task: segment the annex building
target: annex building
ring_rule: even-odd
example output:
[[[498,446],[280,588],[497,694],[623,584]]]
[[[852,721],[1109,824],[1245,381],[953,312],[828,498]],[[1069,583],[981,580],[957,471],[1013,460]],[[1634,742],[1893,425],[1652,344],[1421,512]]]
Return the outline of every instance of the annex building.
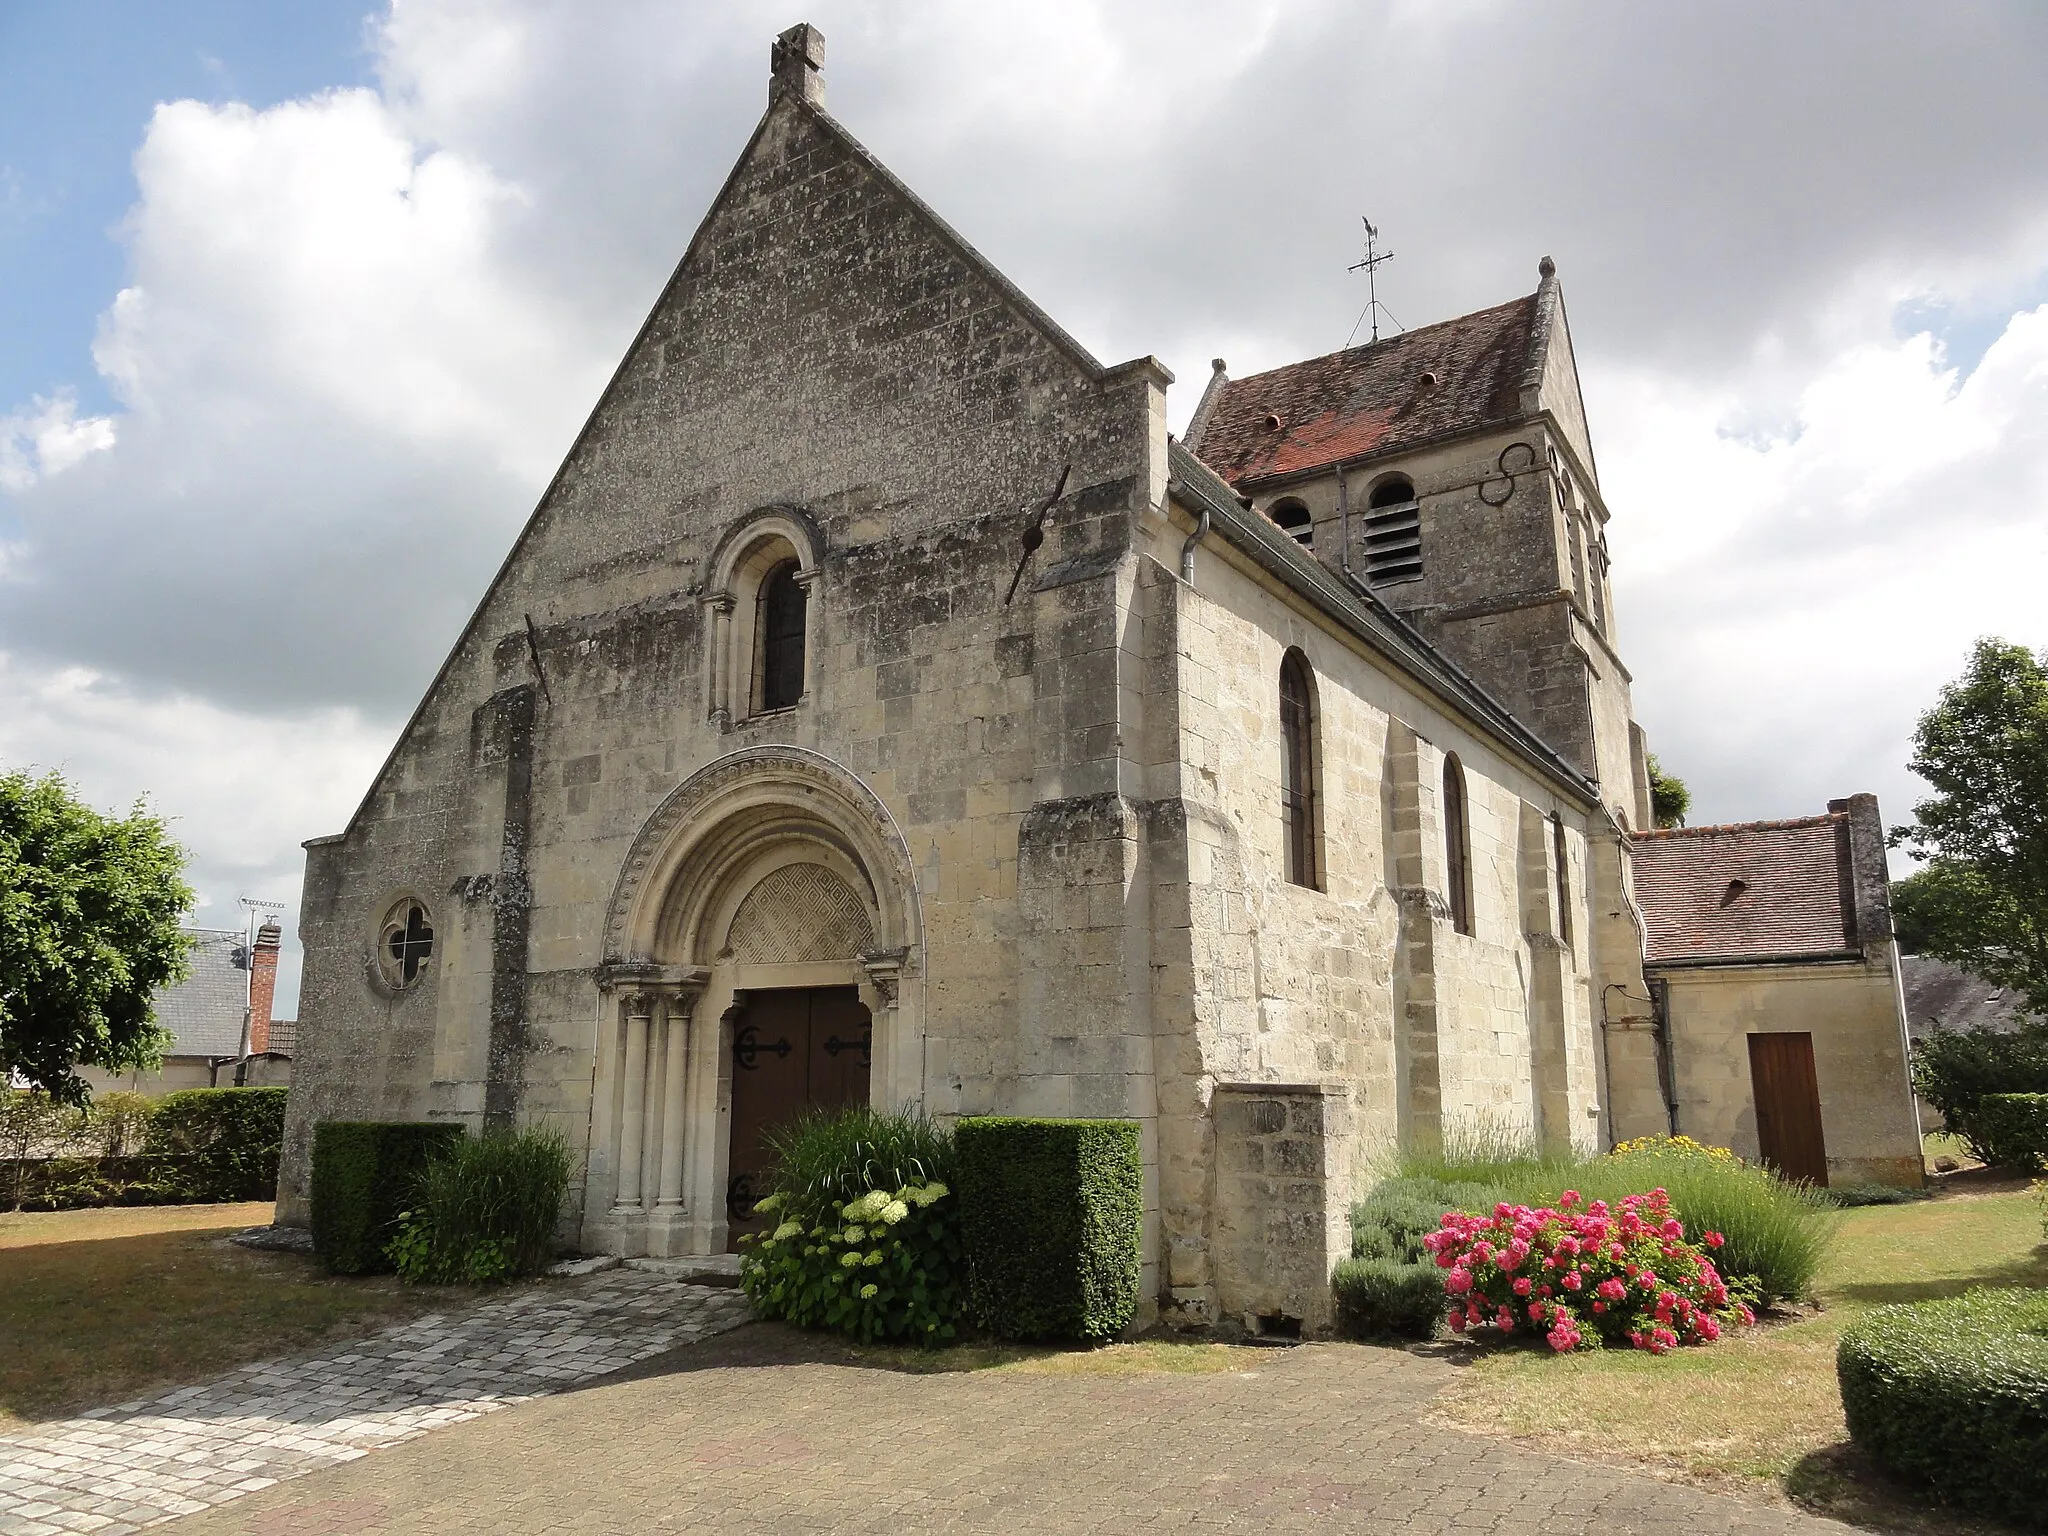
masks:
[[[1166,431],[1169,372],[1149,356],[1105,367],[1019,292],[825,112],[820,34],[800,25],[774,44],[769,107],[595,411],[345,832],[307,844],[304,991],[280,1219],[304,1221],[311,1128],[326,1117],[552,1123],[583,1155],[571,1232],[587,1251],[721,1253],[748,1224],[769,1128],[808,1104],[1137,1119],[1147,1163],[1146,1290],[1170,1321],[1325,1320],[1355,1183],[1374,1152],[1485,1124],[1586,1148],[1672,1127],[1675,1030],[1653,979],[1633,868],[1650,823],[1645,749],[1619,648],[1601,498],[1557,273],[1546,259],[1535,292],[1484,312],[1240,381],[1216,367],[1183,443]],[[1880,1083],[1866,1157],[1919,1164],[1896,1008],[1843,1026],[1857,1095]],[[1835,960],[1875,998],[1897,969],[1880,892]],[[1746,1077],[1722,1072],[1705,1088],[1740,1151],[1759,1153]],[[1725,1007],[1716,1030],[1802,1031],[1801,1016]],[[1835,1048],[1826,1048],[1808,1109],[1834,1134]]]

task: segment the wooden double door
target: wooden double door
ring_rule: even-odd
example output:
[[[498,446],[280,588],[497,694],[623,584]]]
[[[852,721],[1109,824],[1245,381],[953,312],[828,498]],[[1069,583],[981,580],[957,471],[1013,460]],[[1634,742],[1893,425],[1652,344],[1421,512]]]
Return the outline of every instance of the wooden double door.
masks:
[[[731,1144],[726,1197],[730,1248],[742,1234],[764,1230],[767,1220],[754,1216],[753,1203],[765,1193],[765,1179],[773,1159],[768,1141],[774,1132],[805,1111],[867,1105],[872,1054],[872,1020],[855,987],[828,988],[748,991],[733,1023],[731,1054]]]
[[[1828,1187],[1827,1160],[1811,1033],[1803,1032],[1776,1032],[1748,1035],[1748,1041],[1759,1148],[1762,1160],[1787,1180],[1806,1182],[1817,1188]]]

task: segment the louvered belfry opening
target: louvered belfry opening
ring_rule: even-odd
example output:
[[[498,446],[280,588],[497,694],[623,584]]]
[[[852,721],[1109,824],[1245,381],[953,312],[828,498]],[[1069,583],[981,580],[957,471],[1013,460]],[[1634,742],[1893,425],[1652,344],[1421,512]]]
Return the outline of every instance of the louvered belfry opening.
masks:
[[[1418,577],[1423,573],[1419,504],[1411,481],[1398,475],[1380,483],[1370,493],[1364,527],[1365,571],[1368,583],[1383,584]]]
[[[793,707],[800,701],[803,690],[807,593],[797,579],[798,565],[792,560],[776,567],[763,582],[760,601],[761,625],[761,710],[772,710]]]
[[[1280,704],[1282,751],[1282,792],[1286,877],[1293,884],[1313,888],[1318,885],[1315,832],[1313,724],[1312,686],[1305,659],[1299,651],[1289,651],[1283,659],[1280,674]]]

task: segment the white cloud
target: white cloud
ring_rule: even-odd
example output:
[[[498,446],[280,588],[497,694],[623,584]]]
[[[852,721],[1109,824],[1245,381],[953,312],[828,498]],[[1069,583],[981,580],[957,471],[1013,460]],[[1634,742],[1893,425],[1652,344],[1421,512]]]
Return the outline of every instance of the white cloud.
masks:
[[[1220,350],[1241,373],[1337,347],[1364,297],[1345,269],[1366,211],[1400,254],[1382,294],[1413,325],[1526,292],[1545,249],[1563,265],[1610,505],[1623,638],[1643,719],[1708,816],[1795,814],[1861,786],[1906,812],[1905,733],[1980,630],[2039,645],[2047,321],[2037,304],[2048,164],[2042,39],[2025,4],[1950,14],[1891,0],[1789,8],[1748,0],[1698,12],[1488,2],[927,5],[818,0],[832,109],[1046,308],[1107,360],[1154,351],[1180,371],[1179,421]],[[0,416],[0,760],[65,764],[102,804],[148,789],[193,845],[209,902],[296,892],[301,838],[338,829],[559,459],[757,118],[781,8],[618,0],[598,16],[568,0],[404,0],[370,26],[379,80],[270,107],[169,102],[140,130],[126,287],[109,297],[93,354],[124,410],[82,419],[65,391]],[[1973,313],[2000,337],[1966,378],[1928,337],[1891,333],[1900,304]]]
[[[1889,309],[1878,305],[1867,318],[1871,339],[1843,348],[1798,390],[1782,434],[1760,438],[1724,430],[1745,405],[1739,383],[1709,389],[1664,373],[1590,369],[1590,407],[1602,440],[1624,653],[1635,671],[1637,708],[1666,765],[1694,784],[1697,820],[1812,813],[1832,796],[1875,789],[1889,818],[1902,822],[1923,787],[1904,770],[1914,723],[1984,633],[2048,647],[2040,585],[2048,551],[2048,306],[2015,314],[1970,376],[1961,379],[1932,335],[1884,338]]]
[[[240,896],[282,903],[289,933],[297,907],[302,869],[299,844],[309,836],[342,828],[382,759],[396,724],[347,709],[255,713],[235,710],[189,695],[149,695],[86,667],[41,668],[0,651],[0,765],[63,773],[87,803],[118,814],[144,799],[194,857],[186,875],[199,896],[194,921],[206,926],[235,927],[241,924]],[[278,1009],[288,1016],[298,993],[298,951],[294,942],[281,965]],[[264,665],[260,648],[250,646],[241,661],[252,668]]]
[[[0,418],[0,491],[20,492],[29,488],[40,479],[61,474],[91,454],[112,449],[116,440],[116,424],[110,416],[78,417],[75,390],[64,389],[49,397],[36,396],[28,408]]]

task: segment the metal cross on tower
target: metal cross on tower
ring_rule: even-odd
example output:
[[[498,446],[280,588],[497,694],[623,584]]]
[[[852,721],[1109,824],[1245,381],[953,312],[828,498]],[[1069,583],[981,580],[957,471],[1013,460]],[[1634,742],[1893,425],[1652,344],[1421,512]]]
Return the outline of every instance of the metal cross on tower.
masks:
[[[1376,343],[1379,338],[1379,318],[1382,313],[1399,329],[1400,323],[1376,298],[1376,271],[1379,266],[1394,259],[1394,252],[1381,252],[1377,250],[1378,230],[1368,217],[1361,216],[1366,232],[1365,254],[1362,260],[1349,266],[1346,271],[1366,271],[1368,279],[1369,300],[1346,343],[1347,348],[1355,337],[1358,325],[1371,316],[1370,342]]]

